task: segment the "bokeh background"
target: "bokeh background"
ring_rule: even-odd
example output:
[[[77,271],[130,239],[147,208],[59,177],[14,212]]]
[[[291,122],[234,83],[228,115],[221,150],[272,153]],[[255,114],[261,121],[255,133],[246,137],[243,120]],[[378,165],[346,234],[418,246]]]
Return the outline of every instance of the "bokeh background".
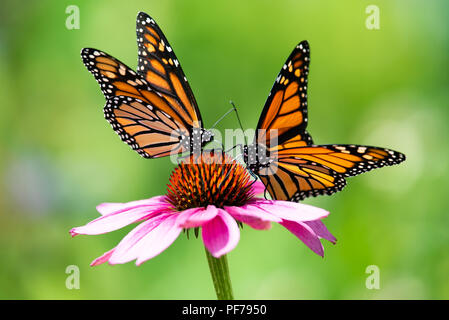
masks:
[[[201,240],[181,236],[168,250],[137,268],[132,262],[124,265],[89,267],[91,261],[117,244],[133,226],[105,235],[70,237],[68,230],[98,217],[95,206],[102,202],[124,202],[163,194],[173,165],[168,159],[145,160],[120,141],[103,117],[104,99],[95,81],[82,64],[79,52],[82,47],[93,47],[106,51],[135,69],[137,62],[135,19],[138,11],[145,11],[159,23],[175,51],[197,98],[206,127],[211,126],[229,107],[230,98],[238,104],[245,128],[254,127],[276,76],[293,47],[303,39],[309,40],[311,47],[311,70],[309,80],[309,129],[316,143],[350,143],[383,146],[404,152],[408,158],[401,166],[382,168],[351,179],[343,192],[304,201],[331,211],[325,223],[338,239],[336,246],[326,242],[324,259],[314,254],[290,233],[276,224],[270,231],[242,230],[240,243],[228,257],[236,299],[449,299],[449,208],[448,201],[449,39],[448,4],[443,1],[331,1],[268,0],[248,1],[56,1],[37,0],[25,2],[3,1],[0,16],[0,299],[211,299],[215,297]],[[367,5],[377,5],[380,10],[380,30],[370,30],[365,26]],[[74,264],[80,268],[80,290],[66,289],[66,267]],[[66,29],[66,7],[76,4],[80,10],[80,29]],[[377,265],[380,271],[380,290],[366,289],[366,267]],[[220,124],[221,129],[238,127],[235,117],[231,115]]]

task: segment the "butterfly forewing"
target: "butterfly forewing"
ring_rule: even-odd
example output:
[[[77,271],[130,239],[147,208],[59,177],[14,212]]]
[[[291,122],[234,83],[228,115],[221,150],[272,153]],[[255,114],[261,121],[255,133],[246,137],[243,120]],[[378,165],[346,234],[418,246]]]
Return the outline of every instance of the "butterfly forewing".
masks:
[[[81,56],[84,64],[87,68],[94,76],[107,100],[115,96],[124,95],[137,98],[143,98],[141,91],[145,91],[148,90],[148,86],[145,80],[138,75],[130,68],[118,60],[104,52],[91,48],[84,48],[81,52]]]
[[[307,121],[307,79],[309,70],[310,54],[309,46],[307,41],[302,41],[294,49],[286,61],[277,77],[266,102],[260,118],[258,124],[257,128],[265,131],[266,135],[256,137],[256,143],[264,143],[269,149],[272,145],[272,141],[276,141],[280,144],[294,136],[300,137],[297,142],[301,145],[307,145],[312,143],[312,139],[306,131]]]
[[[187,118],[190,123],[195,127],[200,127],[201,121],[201,116],[195,98],[177,58],[171,46],[159,27],[153,19],[145,13],[140,12],[137,17],[136,27],[137,33],[138,52],[139,56],[137,72],[146,80],[151,88],[160,93],[163,98],[175,109],[177,109],[180,116]]]

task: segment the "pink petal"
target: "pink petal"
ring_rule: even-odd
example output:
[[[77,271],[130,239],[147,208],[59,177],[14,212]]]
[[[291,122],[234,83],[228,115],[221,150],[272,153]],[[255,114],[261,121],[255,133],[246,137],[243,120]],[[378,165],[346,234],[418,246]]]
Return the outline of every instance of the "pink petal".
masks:
[[[149,219],[139,225],[126,235],[120,242],[115,249],[109,261],[111,264],[122,263],[128,262],[137,258],[137,253],[132,251],[136,244],[145,236],[155,228],[170,215],[168,214],[162,214],[155,217]]]
[[[307,221],[303,223],[307,225],[308,225],[318,237],[323,238],[335,244],[337,240],[336,239],[328,230],[324,224],[321,220],[316,220],[314,221]]]
[[[320,219],[325,217],[329,214],[326,210],[316,207],[310,205],[293,202],[289,201],[275,200],[256,200],[252,202],[257,206],[278,217],[285,220],[289,220],[298,222],[309,221]]]
[[[218,209],[218,213],[215,218],[202,226],[202,237],[205,245],[208,250],[214,257],[218,258],[234,249],[240,238],[240,234],[238,226],[236,222],[227,212],[222,209]]]
[[[91,266],[96,266],[104,263],[108,261],[115,249],[115,248],[112,249],[106,252],[101,256],[95,259],[90,265]]]
[[[136,262],[136,265],[139,265],[148,260],[154,257],[159,254],[171,245],[177,238],[183,229],[176,225],[176,217],[171,216],[164,221],[144,238],[141,245],[141,251]]]
[[[211,220],[215,218],[218,213],[218,209],[212,205],[208,205],[207,208],[198,208],[188,209],[180,213],[176,221],[177,225],[183,228],[192,228],[201,226]]]
[[[111,213],[100,217],[94,220],[83,226],[74,228],[70,232],[73,237],[78,234],[83,234],[92,235],[101,234],[113,231],[121,228],[128,225],[136,222],[156,215],[168,210],[166,205],[160,207],[156,206],[135,207],[134,209],[123,211]]]
[[[314,252],[319,255],[323,257],[324,255],[324,250],[321,242],[318,237],[309,226],[304,223],[300,223],[292,221],[284,221],[279,224],[281,224],[296,236]]]
[[[110,264],[126,263],[137,258],[136,264],[139,265],[159,254],[172,244],[175,239],[177,238],[182,230],[182,228],[176,225],[177,214],[162,214],[144,222],[128,234],[117,246],[109,260]]]
[[[252,187],[252,191],[254,195],[264,194],[266,188],[264,184],[261,181],[257,180],[253,182]]]
[[[97,211],[102,215],[107,215],[113,213],[118,213],[138,207],[169,204],[165,200],[165,196],[159,196],[148,199],[133,201],[125,203],[102,203],[96,207]]]
[[[283,220],[254,205],[245,205],[240,207],[234,206],[225,206],[224,210],[225,209],[233,218],[246,224],[257,230],[266,230],[271,228],[271,221],[280,222]]]

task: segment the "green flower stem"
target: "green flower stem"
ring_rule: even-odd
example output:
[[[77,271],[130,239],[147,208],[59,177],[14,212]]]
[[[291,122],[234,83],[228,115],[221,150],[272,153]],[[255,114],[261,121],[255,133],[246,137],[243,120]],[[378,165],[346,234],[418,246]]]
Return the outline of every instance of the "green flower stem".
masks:
[[[207,258],[214,286],[218,300],[233,300],[233,294],[226,254],[217,259],[211,255],[207,249],[205,248]]]

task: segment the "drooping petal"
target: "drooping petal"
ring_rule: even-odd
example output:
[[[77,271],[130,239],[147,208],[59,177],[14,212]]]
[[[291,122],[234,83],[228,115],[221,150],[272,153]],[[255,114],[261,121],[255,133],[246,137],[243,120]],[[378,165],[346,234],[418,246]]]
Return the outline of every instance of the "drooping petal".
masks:
[[[139,265],[145,261],[157,255],[167,248],[179,235],[182,229],[176,225],[176,215],[172,214],[162,214],[145,221],[129,233],[117,246],[109,260],[109,264],[114,264],[125,263],[137,259],[136,264]]]
[[[253,203],[259,207],[276,216],[284,220],[296,221],[297,222],[307,221],[311,221],[323,218],[327,216],[329,212],[323,209],[309,205],[289,201],[275,200],[254,200]]]
[[[168,210],[166,205],[160,207],[156,206],[151,206],[137,207],[133,209],[120,211],[119,213],[114,212],[100,217],[83,226],[73,228],[70,232],[72,236],[80,234],[93,235],[101,234],[113,231],[138,221],[152,217]]]
[[[266,230],[271,228],[271,222],[281,222],[282,220],[281,218],[277,217],[266,211],[260,208],[255,205],[250,204],[239,207],[235,206],[225,206],[224,208],[233,218],[246,224],[257,230]]]
[[[171,245],[177,238],[181,232],[182,228],[176,225],[176,218],[172,216],[166,219],[143,239],[141,246],[140,253],[136,262],[136,265],[139,265],[148,260],[154,257],[159,254]]]
[[[115,249],[110,259],[109,260],[110,264],[115,264],[128,262],[136,259],[138,254],[135,249],[136,244],[145,236],[160,224],[164,220],[167,218],[168,214],[161,214],[161,215],[151,218],[143,222],[126,235],[120,242]]]
[[[185,228],[192,228],[201,226],[211,220],[215,218],[218,213],[218,209],[213,205],[208,205],[207,208],[200,208],[188,209],[180,213],[178,218],[177,218],[176,222],[180,227]]]
[[[115,249],[115,248],[112,249],[106,252],[101,256],[95,259],[90,265],[91,266],[96,266],[104,263],[108,261]]]
[[[204,244],[209,252],[216,258],[218,258],[234,249],[240,238],[240,234],[238,226],[235,220],[224,210],[218,208],[218,213],[215,218],[202,226],[202,236]]]
[[[254,195],[259,195],[264,193],[266,188],[264,184],[261,181],[257,180],[253,182],[252,187],[252,191]]]
[[[335,244],[337,240],[328,230],[324,224],[321,220],[317,220],[313,221],[307,221],[303,223],[307,225],[308,225],[318,237],[325,239]]]
[[[323,257],[324,255],[324,249],[320,240],[318,236],[313,232],[312,228],[304,223],[297,222],[293,221],[288,221],[286,220],[280,223],[282,225],[296,236],[314,252],[319,255]]]
[[[140,200],[123,203],[102,203],[96,207],[97,211],[102,215],[107,215],[113,213],[120,213],[120,212],[140,207],[159,205],[169,205],[165,200],[166,196],[157,196],[149,199]]]

